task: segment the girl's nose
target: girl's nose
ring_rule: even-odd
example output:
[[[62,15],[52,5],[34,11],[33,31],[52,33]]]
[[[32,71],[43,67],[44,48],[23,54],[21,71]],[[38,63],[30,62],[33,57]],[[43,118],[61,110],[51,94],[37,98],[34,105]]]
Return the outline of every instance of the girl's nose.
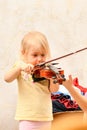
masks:
[[[41,62],[43,60],[42,56],[38,56],[38,59],[37,57],[38,62]]]

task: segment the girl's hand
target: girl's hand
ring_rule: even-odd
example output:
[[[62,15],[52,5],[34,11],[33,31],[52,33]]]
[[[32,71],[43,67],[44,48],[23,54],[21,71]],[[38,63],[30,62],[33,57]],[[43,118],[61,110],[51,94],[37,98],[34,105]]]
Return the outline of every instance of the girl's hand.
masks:
[[[68,79],[64,81],[63,82],[62,84],[67,88],[69,88],[73,86],[73,80],[71,75],[69,75],[69,79]]]
[[[21,69],[23,71],[27,73],[30,73],[31,74],[33,70],[34,66],[35,65],[30,64],[26,64],[22,66]]]

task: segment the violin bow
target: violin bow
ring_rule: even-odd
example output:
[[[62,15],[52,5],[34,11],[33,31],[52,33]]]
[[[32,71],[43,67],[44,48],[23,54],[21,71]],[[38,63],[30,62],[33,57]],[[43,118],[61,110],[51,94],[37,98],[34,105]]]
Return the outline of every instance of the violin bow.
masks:
[[[74,52],[72,52],[70,53],[57,58],[55,58],[51,60],[48,60],[48,61],[35,65],[41,67],[48,63],[52,62],[56,60],[58,60],[69,56],[74,54],[78,53],[87,49],[87,47],[85,48],[83,48]]]

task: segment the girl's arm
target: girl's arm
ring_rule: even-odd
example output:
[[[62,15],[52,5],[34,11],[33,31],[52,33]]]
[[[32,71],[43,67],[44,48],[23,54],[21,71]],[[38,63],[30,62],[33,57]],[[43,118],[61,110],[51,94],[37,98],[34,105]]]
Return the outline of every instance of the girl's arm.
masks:
[[[5,74],[4,79],[6,82],[11,82],[17,78],[20,74],[21,72],[21,68],[19,67],[15,67],[13,68]]]
[[[82,109],[84,112],[87,112],[87,98],[79,93],[75,88],[73,85],[72,77],[70,74],[69,79],[69,80],[64,81],[63,84],[65,87],[69,92],[72,96]]]
[[[17,78],[21,73],[21,71],[23,71],[27,73],[31,73],[32,69],[33,69],[33,65],[31,64],[26,64],[26,63],[22,65],[20,64],[18,64],[18,65],[14,67],[9,71],[5,74],[4,79],[6,82],[11,82],[16,79],[17,79]]]
[[[59,89],[59,84],[58,83],[54,84],[53,81],[53,79],[50,79],[50,91],[53,92],[57,92]]]

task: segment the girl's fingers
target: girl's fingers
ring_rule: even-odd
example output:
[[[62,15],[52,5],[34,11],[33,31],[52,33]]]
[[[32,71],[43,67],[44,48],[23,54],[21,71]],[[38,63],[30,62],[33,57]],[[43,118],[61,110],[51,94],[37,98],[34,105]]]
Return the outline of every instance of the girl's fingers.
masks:
[[[72,83],[72,79],[73,80],[71,75],[69,75],[69,79]]]
[[[22,70],[26,72],[26,73],[30,73],[31,74],[33,69],[33,65],[29,64],[26,64],[25,67],[24,65]]]

